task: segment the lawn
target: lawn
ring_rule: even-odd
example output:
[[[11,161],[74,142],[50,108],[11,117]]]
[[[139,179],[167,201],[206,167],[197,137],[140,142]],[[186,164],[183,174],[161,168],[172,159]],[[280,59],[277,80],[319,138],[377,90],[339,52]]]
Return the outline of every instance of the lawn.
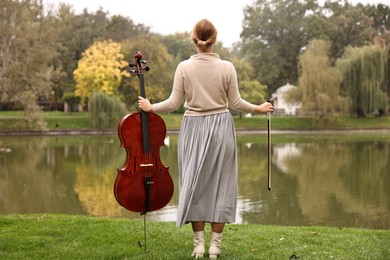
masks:
[[[191,259],[190,255],[193,249],[192,232],[189,225],[179,228],[175,227],[175,222],[146,221],[147,244],[145,252],[143,221],[103,217],[95,217],[60,215],[12,215],[0,216],[0,259]],[[325,227],[301,227],[243,224],[232,224],[225,227],[222,243],[222,255],[217,259],[356,259],[390,259],[390,230],[374,230],[351,228]],[[207,225],[206,232],[206,246],[208,245],[210,229]]]
[[[375,117],[359,118],[353,117],[331,118],[321,122],[316,121],[311,118],[295,117],[275,117],[271,117],[271,123],[272,129],[306,130],[319,129],[390,129],[390,116],[382,117]],[[76,112],[57,112],[44,112],[44,116],[48,129],[87,129],[91,128],[89,113],[85,112],[78,113]],[[26,128],[24,123],[25,119],[22,111],[0,111],[0,130],[18,130]],[[266,129],[267,123],[265,115],[254,116],[250,117],[243,117],[239,115],[234,115],[235,127],[241,129]],[[182,118],[181,114],[170,113],[172,114],[159,114],[164,120],[168,129],[179,129]],[[113,125],[111,129],[116,129],[118,125]]]

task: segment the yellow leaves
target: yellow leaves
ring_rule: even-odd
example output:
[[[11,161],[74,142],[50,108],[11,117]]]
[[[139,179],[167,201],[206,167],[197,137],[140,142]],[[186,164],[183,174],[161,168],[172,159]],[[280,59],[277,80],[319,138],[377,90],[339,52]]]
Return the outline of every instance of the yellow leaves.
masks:
[[[76,95],[81,96],[83,104],[87,98],[90,98],[93,92],[102,92],[108,95],[114,95],[116,92],[121,82],[122,77],[126,77],[130,76],[128,72],[123,69],[128,65],[124,60],[124,56],[120,52],[121,48],[121,44],[108,40],[106,41],[96,42],[87,49],[83,54],[78,64],[78,68],[74,72],[74,78],[76,82]]]

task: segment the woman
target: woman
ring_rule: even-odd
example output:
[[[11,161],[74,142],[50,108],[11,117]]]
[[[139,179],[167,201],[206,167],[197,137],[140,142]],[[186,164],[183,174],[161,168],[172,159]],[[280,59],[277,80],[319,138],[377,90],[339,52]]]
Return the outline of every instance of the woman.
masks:
[[[180,131],[178,149],[179,177],[179,200],[177,222],[177,227],[191,222],[194,235],[194,248],[192,256],[196,258],[203,257],[205,252],[204,237],[204,231],[205,223],[211,223],[212,232],[209,253],[210,259],[216,259],[221,253],[221,244],[222,234],[225,224],[234,222],[236,213],[238,177],[235,128],[232,117],[228,110],[228,104],[234,110],[251,113],[264,113],[273,111],[273,105],[267,102],[260,105],[254,105],[242,99],[239,95],[236,71],[232,63],[220,59],[218,54],[211,52],[217,38],[217,31],[212,23],[206,19],[202,19],[194,27],[192,33],[192,40],[196,47],[197,53],[179,64],[175,73],[172,92],[168,99],[159,103],[152,104],[146,99],[138,97],[139,108],[147,112],[165,112],[177,110],[185,96],[185,111]]]

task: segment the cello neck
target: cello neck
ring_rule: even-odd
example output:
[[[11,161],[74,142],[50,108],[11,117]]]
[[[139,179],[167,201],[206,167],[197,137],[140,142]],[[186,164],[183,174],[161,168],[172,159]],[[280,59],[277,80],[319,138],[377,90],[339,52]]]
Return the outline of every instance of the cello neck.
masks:
[[[141,110],[141,117],[142,129],[142,133],[143,147],[145,152],[149,152],[151,151],[150,138],[149,123],[148,116],[148,112]],[[145,98],[146,98],[144,83],[144,74],[140,74],[139,76],[140,84],[140,95]]]
[[[142,59],[142,54],[138,51],[135,56],[135,62],[136,70],[132,70],[131,73],[136,73],[139,79],[140,83],[140,95],[144,98],[146,98],[146,94],[144,82],[144,71],[148,71],[149,67],[143,65],[147,64],[147,61]],[[151,151],[149,124],[148,117],[148,112],[141,110],[142,135],[143,145],[144,151],[147,153]],[[130,64],[131,67],[134,64]]]

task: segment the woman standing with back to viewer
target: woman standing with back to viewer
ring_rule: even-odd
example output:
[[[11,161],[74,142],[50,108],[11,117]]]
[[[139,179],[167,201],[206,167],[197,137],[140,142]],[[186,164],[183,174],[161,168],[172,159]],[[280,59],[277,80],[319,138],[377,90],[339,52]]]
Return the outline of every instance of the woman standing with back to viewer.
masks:
[[[211,259],[216,259],[221,253],[221,240],[225,223],[231,223],[235,221],[238,183],[238,175],[235,128],[232,116],[228,110],[228,103],[233,110],[251,113],[264,113],[273,111],[273,105],[265,101],[262,105],[254,105],[242,99],[239,93],[236,71],[232,63],[220,59],[218,54],[212,52],[212,48],[217,39],[217,31],[212,23],[206,19],[201,19],[194,27],[192,33],[192,40],[196,47],[197,53],[178,65],[175,73],[172,91],[169,98],[161,102],[152,104],[146,99],[138,97],[139,108],[147,112],[165,112],[177,110],[185,96],[185,112],[180,130],[178,147],[179,191],[179,199],[177,221],[177,227],[191,222],[193,232],[194,244],[193,257],[200,258],[205,255],[204,234],[205,223],[211,223],[211,239],[208,253]]]

